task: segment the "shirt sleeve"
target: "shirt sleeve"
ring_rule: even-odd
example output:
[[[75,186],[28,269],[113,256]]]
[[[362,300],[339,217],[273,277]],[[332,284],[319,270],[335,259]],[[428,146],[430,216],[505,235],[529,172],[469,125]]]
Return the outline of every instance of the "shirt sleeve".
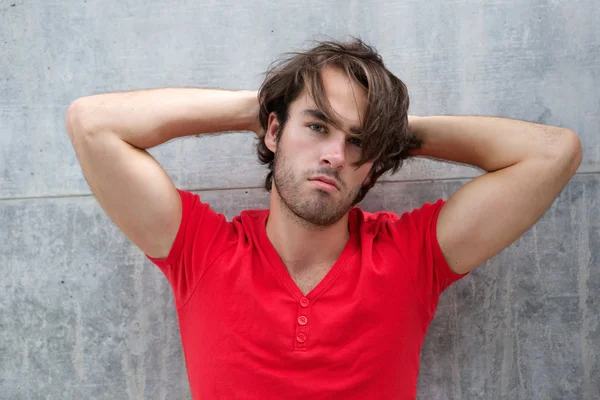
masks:
[[[192,293],[205,271],[216,258],[231,245],[231,226],[223,214],[216,214],[209,205],[200,201],[200,195],[178,189],[182,203],[182,216],[178,232],[169,253],[166,258],[159,259],[151,257],[145,254],[148,259],[160,268],[170,283],[173,290],[177,307],[183,305]]]
[[[434,316],[441,293],[453,283],[469,274],[458,274],[451,270],[443,254],[438,241],[436,227],[439,214],[446,200],[440,199],[434,203],[426,203],[413,211],[404,213],[397,219],[389,222],[389,228],[403,260],[408,274],[413,282],[418,299],[428,313]]]

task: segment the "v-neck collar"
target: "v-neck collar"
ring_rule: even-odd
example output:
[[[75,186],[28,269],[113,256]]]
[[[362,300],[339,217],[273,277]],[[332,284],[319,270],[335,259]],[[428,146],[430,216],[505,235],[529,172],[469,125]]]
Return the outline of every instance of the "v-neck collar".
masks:
[[[266,224],[270,211],[266,210],[259,221],[258,232],[258,236],[260,244],[269,264],[271,266],[281,282],[296,301],[305,298],[313,301],[320,297],[336,280],[350,260],[359,248],[359,238],[356,211],[353,207],[349,212],[348,220],[349,232],[349,238],[342,252],[332,267],[318,284],[308,293],[304,295],[290,274],[273,245],[269,239],[266,232]]]

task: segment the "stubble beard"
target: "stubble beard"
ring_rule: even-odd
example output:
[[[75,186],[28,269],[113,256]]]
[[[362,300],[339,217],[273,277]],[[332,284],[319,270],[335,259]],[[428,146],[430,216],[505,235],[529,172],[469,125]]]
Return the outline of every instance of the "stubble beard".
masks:
[[[286,165],[285,158],[280,148],[275,154],[273,169],[273,179],[285,212],[289,212],[291,217],[295,219],[302,224],[311,228],[323,228],[331,225],[340,220],[350,209],[360,190],[360,187],[353,190],[348,196],[336,201],[334,194],[316,188],[311,190],[309,195],[302,192],[308,178],[297,177],[291,167]]]

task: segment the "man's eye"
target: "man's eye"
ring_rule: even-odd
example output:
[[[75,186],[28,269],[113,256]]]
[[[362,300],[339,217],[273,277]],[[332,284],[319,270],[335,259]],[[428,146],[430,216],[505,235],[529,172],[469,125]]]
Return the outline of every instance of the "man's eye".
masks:
[[[362,145],[362,140],[359,138],[350,138],[349,140],[351,144],[358,146],[356,147],[361,147]]]
[[[321,125],[317,124],[313,124],[309,125],[310,129],[320,132],[324,132],[325,128]]]

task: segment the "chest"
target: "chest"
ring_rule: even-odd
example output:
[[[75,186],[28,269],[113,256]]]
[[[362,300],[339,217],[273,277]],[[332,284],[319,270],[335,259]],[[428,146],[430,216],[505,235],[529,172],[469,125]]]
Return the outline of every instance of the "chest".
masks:
[[[241,387],[244,391],[243,395],[231,393],[231,398],[243,398],[249,393],[261,393],[261,398],[281,398],[282,393],[294,393],[299,398],[323,398],[323,393],[335,393],[338,398],[352,399],[379,398],[415,398],[414,393],[399,393],[400,388],[410,389],[416,386],[420,349],[427,329],[419,313],[420,307],[408,296],[398,296],[402,291],[390,292],[382,286],[379,293],[363,293],[355,286],[342,293],[335,284],[319,298],[304,297],[296,301],[281,291],[252,293],[240,287],[212,291],[208,288],[198,293],[179,313],[182,339],[191,379],[208,392],[216,385],[226,385],[217,388],[220,394],[227,388]]]
[[[428,323],[416,298],[412,296],[411,283],[394,281],[388,277],[349,267],[345,273],[315,291],[309,290],[326,271],[321,271],[314,275],[296,277],[298,287],[309,295],[299,297],[291,295],[287,283],[270,280],[243,284],[239,279],[224,283],[208,274],[196,294],[180,312],[181,333],[186,353],[198,361],[199,370],[215,370],[215,366],[222,366],[223,373],[231,374],[232,366],[245,366],[239,371],[263,371],[267,365],[272,370],[295,371],[299,374],[311,371],[319,371],[315,376],[305,377],[308,382],[321,379],[333,370],[346,376],[361,370],[366,381],[375,376],[405,376],[415,370]],[[338,381],[339,375],[328,376],[327,382]]]
[[[310,352],[316,349],[331,349],[354,345],[358,355],[362,350],[374,352],[373,343],[381,344],[389,352],[394,346],[420,339],[429,318],[415,295],[414,284],[401,266],[401,260],[393,257],[395,253],[387,252],[384,257],[374,252],[365,257],[358,253],[332,265],[319,264],[302,270],[266,261],[258,254],[249,257],[244,254],[233,253],[223,258],[224,263],[213,265],[203,276],[202,280],[182,310],[184,314],[189,313],[189,319],[181,315],[190,325],[187,329],[203,348],[211,342],[217,349],[224,340],[244,344],[258,350],[271,347],[276,353],[290,351],[294,353],[300,348]]]
[[[206,335],[224,338],[245,338],[260,348],[280,345],[280,349],[294,349],[302,346],[308,350],[315,347],[337,348],[351,342],[362,343],[361,338],[370,337],[368,347],[373,346],[373,342],[390,344],[408,337],[419,337],[428,319],[415,295],[412,281],[393,264],[381,260],[377,265],[354,259],[340,265],[317,265],[301,270],[285,267],[278,269],[257,259],[256,262],[229,270],[215,266],[207,272],[186,308],[193,309],[190,320],[199,325]]]

